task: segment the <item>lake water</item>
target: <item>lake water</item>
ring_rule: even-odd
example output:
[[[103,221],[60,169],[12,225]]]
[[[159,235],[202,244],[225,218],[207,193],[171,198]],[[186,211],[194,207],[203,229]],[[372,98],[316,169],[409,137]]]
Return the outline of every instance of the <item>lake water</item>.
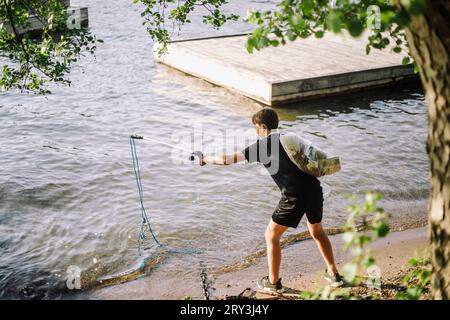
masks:
[[[85,58],[73,70],[71,87],[53,87],[54,94],[46,97],[4,92],[0,97],[0,298],[103,298],[105,290],[69,291],[65,284],[68,266],[76,266],[83,270],[96,270],[95,276],[103,276],[135,267],[142,259],[137,252],[137,235],[140,222],[140,210],[132,167],[128,137],[135,133],[169,142],[201,128],[204,138],[202,148],[205,153],[217,151],[217,142],[228,128],[240,137],[250,132],[250,140],[256,139],[249,117],[262,106],[249,99],[154,63],[152,56],[152,42],[141,24],[140,9],[129,1],[97,1],[76,1],[89,6],[91,29],[104,43],[99,46],[95,59]],[[410,86],[379,90],[342,97],[299,103],[279,108],[282,129],[297,132],[332,154],[341,155],[343,168],[339,174],[322,178],[325,194],[324,224],[328,227],[340,226],[346,219],[347,194],[360,194],[369,189],[384,194],[383,206],[392,214],[394,222],[401,225],[425,219],[428,193],[428,164],[425,150],[426,128],[426,108],[420,88]],[[279,192],[271,179],[256,164],[221,167],[202,167],[174,161],[171,148],[146,141],[137,141],[147,211],[154,230],[161,242],[180,249],[193,248],[200,250],[205,268],[211,270],[230,264],[264,247],[264,229],[279,198]],[[174,281],[183,281],[183,286],[198,285],[199,275],[198,254],[171,254],[159,265],[156,273],[141,280],[156,282],[159,289],[147,295],[133,296],[133,284],[107,288],[107,297],[160,297],[175,298],[181,295],[179,286],[173,286]],[[233,1],[230,8],[245,14],[245,6],[270,8],[273,2]],[[198,23],[186,28],[183,36],[211,35],[213,31]],[[220,33],[234,33],[250,30],[249,26],[238,23],[224,28]],[[306,230],[305,219],[296,230],[290,230],[290,234]],[[227,135],[226,145],[232,145],[234,136]]]

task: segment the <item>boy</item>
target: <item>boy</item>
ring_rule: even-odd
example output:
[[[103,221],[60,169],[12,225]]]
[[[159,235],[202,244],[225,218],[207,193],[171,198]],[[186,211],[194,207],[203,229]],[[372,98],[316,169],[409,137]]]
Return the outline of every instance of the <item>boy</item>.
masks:
[[[279,121],[277,113],[272,109],[266,107],[253,115],[252,120],[257,134],[261,139],[240,152],[229,155],[203,157],[201,165],[211,164],[222,165],[227,165],[244,161],[262,163],[268,170],[281,192],[281,198],[266,229],[265,236],[266,241],[269,275],[256,282],[260,290],[279,293],[284,292],[279,275],[281,260],[280,238],[289,227],[296,228],[305,213],[307,217],[307,223],[310,234],[315,241],[327,267],[324,278],[330,282],[332,287],[338,287],[342,285],[343,281],[336,268],[331,244],[322,227],[323,194],[320,182],[317,178],[309,175],[300,170],[290,159],[280,142],[280,135],[277,131]]]

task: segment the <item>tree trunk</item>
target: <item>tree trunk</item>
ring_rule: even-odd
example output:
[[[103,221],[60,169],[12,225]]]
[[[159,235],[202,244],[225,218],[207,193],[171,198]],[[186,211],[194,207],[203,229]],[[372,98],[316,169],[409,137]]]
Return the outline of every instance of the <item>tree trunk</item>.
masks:
[[[449,59],[450,51],[450,0],[428,0],[425,14],[413,17],[411,23],[406,31],[407,39],[411,55],[415,60],[419,69],[428,108],[428,128],[427,147],[430,163],[431,185],[429,207],[430,248],[432,267],[431,289],[434,299],[450,299],[450,293],[450,160],[450,63]]]

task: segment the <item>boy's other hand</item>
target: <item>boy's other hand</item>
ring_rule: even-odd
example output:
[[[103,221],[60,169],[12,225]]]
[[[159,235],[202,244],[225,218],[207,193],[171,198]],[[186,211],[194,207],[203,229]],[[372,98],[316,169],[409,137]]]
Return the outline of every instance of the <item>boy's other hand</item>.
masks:
[[[198,151],[196,151],[191,153],[190,158],[191,161],[196,161],[194,160],[198,159],[198,164],[202,166],[206,164],[204,160],[205,157],[202,152]]]

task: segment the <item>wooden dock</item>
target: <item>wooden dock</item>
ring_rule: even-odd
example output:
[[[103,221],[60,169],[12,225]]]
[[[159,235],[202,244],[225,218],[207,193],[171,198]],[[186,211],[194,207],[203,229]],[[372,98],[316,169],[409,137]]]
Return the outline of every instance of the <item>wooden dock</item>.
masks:
[[[267,105],[275,105],[300,100],[345,93],[410,80],[417,78],[411,65],[402,66],[403,54],[396,54],[388,50],[381,51],[373,49],[368,56],[365,50],[367,36],[356,39],[349,36],[328,34],[322,39],[311,38],[303,39],[274,48],[267,48],[259,52],[248,53],[245,46],[247,35],[236,35],[173,41],[169,45],[167,54],[159,57],[155,46],[154,51],[155,60],[186,73],[239,93]]]
[[[74,25],[79,24],[84,27],[88,27],[89,23],[89,16],[87,7],[78,7],[70,5],[70,0],[60,0],[60,1],[66,9],[69,17],[67,22]],[[28,32],[32,34],[38,34],[43,31],[44,25],[48,22],[35,15],[30,15],[28,19],[28,25],[24,28],[25,27],[18,28],[18,33],[22,34]],[[5,23],[4,26],[9,33],[13,32],[12,28],[9,23]]]

